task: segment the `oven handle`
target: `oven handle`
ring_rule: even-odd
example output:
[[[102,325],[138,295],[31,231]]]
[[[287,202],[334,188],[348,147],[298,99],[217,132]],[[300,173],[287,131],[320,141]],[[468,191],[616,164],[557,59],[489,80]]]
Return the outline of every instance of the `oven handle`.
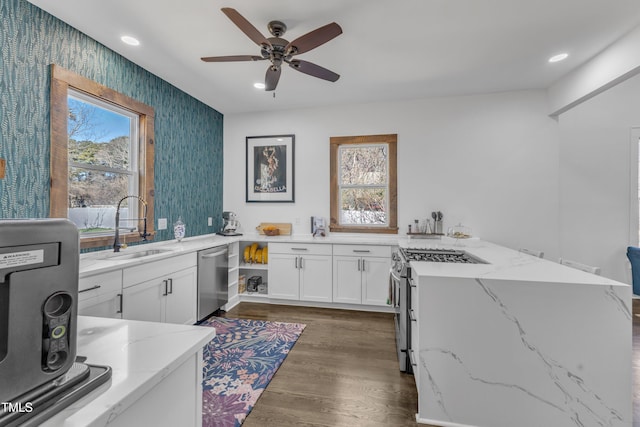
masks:
[[[396,287],[395,285],[396,277],[394,273],[393,269],[390,270],[389,279],[389,293],[391,297],[391,301],[387,302],[388,305],[392,305],[394,308],[398,308],[397,304]]]
[[[389,274],[389,286],[391,290],[392,300],[392,305],[395,309],[400,307],[399,300],[399,295],[397,295],[397,288],[395,283],[401,283],[401,277],[397,275],[397,274],[392,267]]]
[[[407,351],[409,355],[410,363],[413,367],[417,367],[418,366],[417,363],[414,362],[414,350],[412,349],[408,349]]]

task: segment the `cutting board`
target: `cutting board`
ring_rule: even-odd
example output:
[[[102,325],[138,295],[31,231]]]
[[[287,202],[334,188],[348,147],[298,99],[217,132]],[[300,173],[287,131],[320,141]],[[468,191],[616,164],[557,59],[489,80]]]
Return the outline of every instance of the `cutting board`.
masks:
[[[291,235],[292,225],[291,223],[283,223],[267,222],[263,222],[258,226],[257,225],[256,229],[260,235],[264,235],[263,228],[264,227],[270,225],[276,226],[279,230],[279,234],[282,235]]]

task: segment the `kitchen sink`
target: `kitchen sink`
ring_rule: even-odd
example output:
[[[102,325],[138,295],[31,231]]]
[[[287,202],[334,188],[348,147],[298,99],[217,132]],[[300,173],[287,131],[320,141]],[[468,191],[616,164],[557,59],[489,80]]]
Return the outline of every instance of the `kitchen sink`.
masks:
[[[99,259],[114,260],[122,260],[135,259],[163,253],[167,253],[172,252],[172,250],[166,249],[148,249],[148,250],[120,253],[122,252],[115,253],[111,253],[103,256]]]

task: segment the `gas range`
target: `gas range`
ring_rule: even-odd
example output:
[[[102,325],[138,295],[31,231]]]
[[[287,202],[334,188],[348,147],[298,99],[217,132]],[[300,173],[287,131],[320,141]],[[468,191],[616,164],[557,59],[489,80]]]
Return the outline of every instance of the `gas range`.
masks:
[[[453,263],[480,264],[486,264],[486,262],[462,250],[435,248],[431,249],[417,248],[402,248],[401,252],[407,262],[415,261],[432,262]]]

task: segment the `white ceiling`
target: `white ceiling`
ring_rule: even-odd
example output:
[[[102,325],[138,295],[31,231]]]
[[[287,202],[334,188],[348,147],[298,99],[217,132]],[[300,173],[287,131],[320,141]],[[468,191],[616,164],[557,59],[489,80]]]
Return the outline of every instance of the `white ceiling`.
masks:
[[[576,67],[587,61],[640,23],[640,0],[252,0],[183,0],[28,0],[43,9],[222,113],[232,113],[440,96],[545,88]],[[320,65],[342,75],[337,82],[331,83],[284,67],[276,94],[255,89],[252,83],[263,81],[268,62],[203,63],[200,57],[243,54],[259,56],[260,49],[220,11],[221,7],[233,7],[268,38],[267,22],[280,19],[289,27],[283,38],[290,41],[333,20],[343,28],[343,34],[323,45],[297,57]],[[135,36],[142,42],[138,47],[125,46],[119,39],[124,34]],[[571,56],[561,63],[549,64],[547,58],[564,50]]]

